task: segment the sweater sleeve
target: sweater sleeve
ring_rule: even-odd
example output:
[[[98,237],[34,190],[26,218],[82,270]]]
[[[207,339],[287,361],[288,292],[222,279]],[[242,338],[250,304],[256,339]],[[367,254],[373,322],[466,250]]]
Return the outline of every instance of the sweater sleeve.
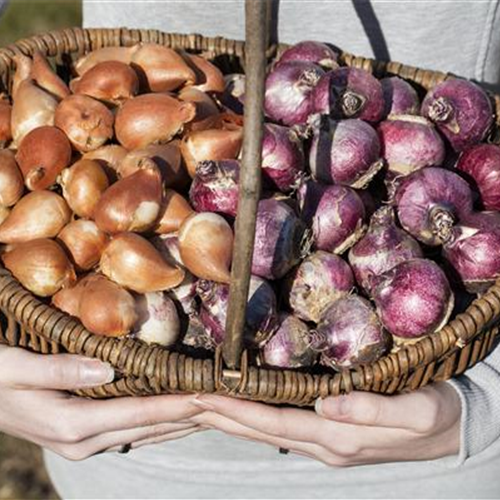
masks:
[[[459,454],[447,463],[451,466],[458,466],[464,463],[467,459],[480,453],[500,438],[500,345],[497,340],[496,348],[482,361],[476,364],[462,375],[447,382],[456,390],[460,398],[462,408],[460,449]]]

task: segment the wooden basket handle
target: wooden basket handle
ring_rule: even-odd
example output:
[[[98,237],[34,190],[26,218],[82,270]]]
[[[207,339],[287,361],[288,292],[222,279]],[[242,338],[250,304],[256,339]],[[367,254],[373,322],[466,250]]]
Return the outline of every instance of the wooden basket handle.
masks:
[[[246,33],[245,62],[246,71],[243,152],[239,184],[238,214],[236,218],[231,281],[225,337],[223,347],[223,358],[226,365],[233,370],[239,368],[243,344],[243,334],[250,279],[255,234],[257,209],[261,187],[261,169],[263,124],[264,120],[263,111],[266,64],[266,50],[269,37],[267,33],[269,8],[266,1],[245,0]]]

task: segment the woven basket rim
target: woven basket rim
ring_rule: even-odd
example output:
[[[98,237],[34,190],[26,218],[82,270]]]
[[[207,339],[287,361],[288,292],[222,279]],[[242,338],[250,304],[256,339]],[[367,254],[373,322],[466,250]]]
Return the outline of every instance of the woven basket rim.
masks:
[[[267,398],[258,392],[249,396],[245,392],[253,377],[269,378],[282,376],[292,384],[312,385],[314,394],[292,394],[283,396],[280,400],[297,404],[310,404],[315,397],[371,387],[375,379],[387,380],[391,377],[426,367],[450,355],[468,344],[500,318],[500,279],[480,298],[476,298],[466,311],[455,316],[439,331],[421,338],[411,345],[404,346],[397,352],[390,353],[372,364],[336,373],[314,376],[290,370],[278,370],[248,366],[245,352],[241,374],[235,378],[235,384],[229,383],[218,350],[212,364],[192,358],[155,345],[149,347],[137,340],[108,338],[90,333],[78,321],[52,306],[48,306],[28,291],[4,268],[0,265],[0,307],[28,331],[33,331],[50,342],[56,342],[70,352],[94,356],[111,363],[136,384],[154,385],[162,370],[168,370],[159,364],[171,358],[213,372],[213,381],[208,381],[206,387],[201,384],[200,390],[210,390],[263,400]],[[103,46],[128,45],[143,41],[161,43],[165,45],[214,55],[223,54],[240,58],[244,57],[244,42],[217,37],[204,37],[198,34],[165,33],[157,30],[130,30],[126,28],[91,29],[70,28],[27,37],[0,50],[0,78],[5,77],[4,86],[9,89],[9,76],[13,66],[13,56],[19,52],[29,55],[36,49],[48,56],[60,56],[64,53],[82,54]],[[384,62],[340,52],[340,60],[345,64],[379,72],[395,74],[428,88],[454,75],[437,71],[425,70],[393,62]],[[271,60],[286,48],[287,44],[270,46],[268,54]],[[497,127],[500,119],[500,97],[495,95]],[[155,359],[155,368],[147,367],[146,360]],[[168,392],[179,390],[168,382]],[[166,390],[159,382],[157,389]],[[99,397],[98,389],[91,394]],[[139,356],[142,364],[137,361]]]

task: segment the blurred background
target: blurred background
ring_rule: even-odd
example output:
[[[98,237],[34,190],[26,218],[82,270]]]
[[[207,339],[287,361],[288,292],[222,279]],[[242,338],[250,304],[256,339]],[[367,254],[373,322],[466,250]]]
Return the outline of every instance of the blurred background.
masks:
[[[51,486],[44,468],[40,449],[28,443],[0,433],[0,499],[19,500],[49,500],[58,498]],[[0,48],[20,39],[34,34],[50,30],[81,25],[81,0],[10,0],[4,10],[0,11]]]

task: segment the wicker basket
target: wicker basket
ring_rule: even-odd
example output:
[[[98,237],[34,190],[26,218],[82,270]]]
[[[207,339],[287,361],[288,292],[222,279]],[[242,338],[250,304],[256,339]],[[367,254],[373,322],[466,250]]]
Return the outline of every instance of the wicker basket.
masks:
[[[82,391],[78,394],[98,398],[106,398],[118,396],[184,392],[213,392],[273,403],[309,405],[317,398],[358,390],[390,394],[419,388],[432,381],[444,380],[462,373],[487,355],[494,346],[500,317],[500,281],[440,331],[386,356],[374,363],[351,370],[314,374],[297,371],[266,369],[249,365],[247,353],[243,351],[238,370],[226,369],[220,348],[212,358],[196,358],[157,346],[150,346],[131,338],[118,339],[99,336],[90,333],[75,319],[48,305],[25,290],[9,272],[0,267],[0,311],[1,321],[0,342],[42,353],[68,352],[98,358],[114,365],[118,375],[114,382],[98,388]],[[73,28],[32,37],[0,50],[0,91],[10,91],[14,67],[12,57],[19,51],[29,55],[36,49],[54,58],[60,74],[68,74],[71,60],[89,51],[108,46],[127,46],[140,42],[154,42],[170,47],[207,55],[225,72],[241,71],[244,66],[245,43],[221,38],[208,38],[197,35],[168,34],[153,30],[107,29],[86,29]],[[345,64],[366,69],[378,75],[398,75],[427,90],[452,75],[415,68],[392,62],[386,63],[342,53],[341,60]],[[284,46],[271,46],[267,54],[270,61],[283,50]],[[499,131],[500,97],[495,97],[497,122],[494,133]]]

